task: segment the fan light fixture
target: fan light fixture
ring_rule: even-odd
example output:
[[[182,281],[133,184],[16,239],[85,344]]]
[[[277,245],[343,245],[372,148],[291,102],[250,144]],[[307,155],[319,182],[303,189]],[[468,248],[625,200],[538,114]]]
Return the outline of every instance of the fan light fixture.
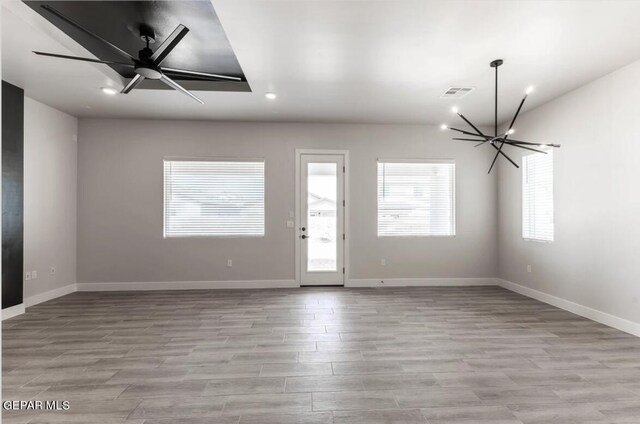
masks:
[[[207,73],[189,70],[165,67],[162,63],[189,31],[187,27],[181,24],[153,51],[149,45],[156,42],[155,31],[150,26],[142,24],[139,28],[141,40],[145,43],[145,47],[138,52],[138,58],[134,57],[125,51],[79,24],[48,5],[41,5],[43,9],[97,41],[104,47],[121,56],[127,62],[119,62],[34,51],[38,55],[63,59],[119,66],[131,69],[136,74],[119,93],[126,94],[133,90],[145,79],[158,80],[171,88],[188,96],[199,103],[204,104],[202,100],[176,82],[173,78],[180,78],[187,79],[192,78],[209,81],[218,81],[222,80],[235,81],[241,81],[240,77]],[[113,88],[101,88],[104,93],[112,95],[118,93]]]
[[[519,105],[507,130],[504,134],[498,134],[498,67],[504,63],[502,59],[498,59],[491,62],[490,66],[495,68],[495,93],[494,116],[494,135],[492,136],[485,134],[481,131],[459,111],[457,106],[452,107],[452,112],[457,115],[467,124],[471,127],[473,131],[467,131],[456,128],[450,127],[445,124],[441,125],[442,130],[448,129],[462,134],[468,137],[476,137],[474,138],[458,138],[454,137],[453,140],[468,141],[478,142],[474,147],[486,144],[490,145],[496,150],[496,154],[490,167],[488,173],[492,170],[500,154],[518,169],[519,167],[511,158],[504,153],[503,148],[506,145],[540,153],[547,154],[547,151],[539,149],[545,147],[550,147],[559,148],[560,144],[539,143],[535,143],[511,139],[508,137],[515,132],[513,127],[527,97],[535,88],[531,86],[525,90],[525,94]]]
[[[101,90],[104,94],[110,95],[114,95],[118,93],[118,90],[114,89],[116,88],[108,87],[102,87]]]

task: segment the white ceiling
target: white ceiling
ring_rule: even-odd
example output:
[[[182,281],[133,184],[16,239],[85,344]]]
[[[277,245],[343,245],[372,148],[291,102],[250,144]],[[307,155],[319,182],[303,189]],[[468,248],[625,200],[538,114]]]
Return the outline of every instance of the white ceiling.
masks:
[[[212,2],[254,92],[196,92],[207,104],[201,105],[174,91],[135,90],[129,95],[106,96],[98,90],[103,86],[121,87],[125,81],[107,66],[62,61],[33,55],[32,50],[91,56],[88,52],[21,2],[4,0],[2,14],[2,78],[24,88],[30,97],[77,116],[136,118],[165,118],[229,120],[406,123],[422,124],[452,121],[449,110],[455,103],[472,121],[486,125],[493,121],[493,71],[487,64],[496,57],[506,60],[500,71],[501,122],[510,118],[527,86],[534,85],[536,89],[525,107],[525,111],[640,58],[640,1],[472,1],[388,0],[384,1],[278,0],[216,0]],[[439,98],[449,86],[473,86],[476,90],[460,101]],[[278,98],[272,102],[263,96],[266,91],[277,92]]]

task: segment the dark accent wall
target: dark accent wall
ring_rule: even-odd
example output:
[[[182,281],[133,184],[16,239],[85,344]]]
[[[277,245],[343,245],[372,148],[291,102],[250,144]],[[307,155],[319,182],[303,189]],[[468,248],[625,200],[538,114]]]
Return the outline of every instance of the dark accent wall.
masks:
[[[23,233],[24,213],[23,202],[24,198],[23,177],[24,129],[24,93],[22,89],[2,81],[2,309],[23,303]]]

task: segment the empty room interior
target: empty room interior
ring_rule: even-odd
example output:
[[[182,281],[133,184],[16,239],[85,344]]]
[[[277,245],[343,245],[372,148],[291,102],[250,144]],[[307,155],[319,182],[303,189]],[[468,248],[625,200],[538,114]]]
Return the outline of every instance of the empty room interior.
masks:
[[[374,0],[250,0],[104,1],[3,0],[1,4],[2,152],[2,424],[605,424],[640,423],[640,182],[640,1]]]

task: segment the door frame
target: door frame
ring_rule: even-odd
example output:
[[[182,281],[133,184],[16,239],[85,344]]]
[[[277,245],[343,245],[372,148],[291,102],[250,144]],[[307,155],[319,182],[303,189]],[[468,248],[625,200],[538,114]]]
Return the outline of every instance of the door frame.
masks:
[[[348,150],[322,149],[295,149],[295,209],[294,214],[295,266],[295,280],[297,285],[301,287],[301,251],[300,224],[301,218],[300,213],[302,204],[302,200],[300,195],[301,185],[301,156],[307,154],[311,155],[315,154],[320,155],[342,155],[345,168],[344,177],[344,195],[345,205],[343,209],[344,215],[344,232],[345,236],[343,253],[344,275],[343,285],[347,287],[349,280],[349,245],[350,239],[349,212],[350,208],[349,185],[349,177],[350,167]]]

